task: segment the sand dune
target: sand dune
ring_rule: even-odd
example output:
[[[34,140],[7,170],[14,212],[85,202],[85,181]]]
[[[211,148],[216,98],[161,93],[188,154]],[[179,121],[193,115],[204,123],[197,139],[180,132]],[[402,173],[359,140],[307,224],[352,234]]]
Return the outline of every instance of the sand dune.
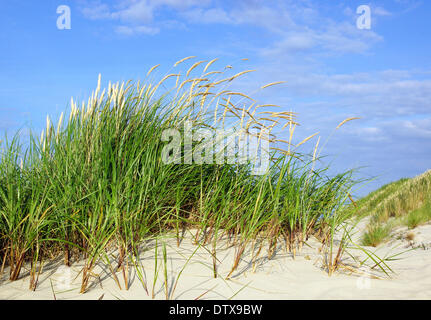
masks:
[[[376,268],[363,267],[359,268],[342,268],[330,277],[323,267],[322,254],[318,252],[319,243],[312,239],[295,258],[289,253],[281,250],[269,261],[263,254],[254,266],[250,261],[250,253],[245,253],[238,268],[228,280],[224,279],[231,269],[235,249],[220,247],[217,251],[218,278],[214,278],[212,258],[207,248],[197,248],[191,243],[190,239],[185,239],[178,248],[174,239],[167,240],[167,273],[169,294],[172,299],[332,299],[431,299],[431,224],[414,229],[415,237],[413,241],[405,240],[402,235],[406,233],[404,229],[399,229],[400,238],[373,250],[381,257],[389,257],[401,252],[398,260],[387,262],[394,272],[389,277]],[[147,293],[134,268],[130,267],[129,290],[124,290],[124,280],[121,270],[117,274],[122,290],[118,286],[109,270],[102,263],[94,271],[93,281],[87,293],[83,294],[79,293],[82,274],[79,273],[82,264],[76,263],[70,268],[61,265],[61,261],[54,261],[44,266],[36,291],[28,291],[29,279],[24,273],[22,278],[14,282],[9,282],[4,274],[0,287],[0,299],[151,299],[152,287],[154,276],[154,250],[150,249],[141,255],[141,261],[145,271],[146,284],[149,288]],[[166,299],[163,262],[160,256],[158,278],[154,289],[156,299]],[[345,255],[344,264],[358,267],[349,256]],[[350,250],[351,255],[363,258],[366,256],[360,251]]]

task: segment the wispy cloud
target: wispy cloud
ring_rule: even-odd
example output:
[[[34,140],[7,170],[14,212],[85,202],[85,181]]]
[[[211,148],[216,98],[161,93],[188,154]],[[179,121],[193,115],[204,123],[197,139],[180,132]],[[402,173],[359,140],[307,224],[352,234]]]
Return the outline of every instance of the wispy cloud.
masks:
[[[93,20],[110,20],[117,21],[121,24],[115,27],[115,31],[120,34],[127,35],[145,34],[150,35],[157,34],[160,30],[159,24],[166,25],[163,21],[156,21],[155,16],[160,9],[167,8],[181,11],[193,6],[199,6],[204,5],[209,2],[205,0],[122,0],[110,5],[99,0],[87,1],[82,5],[81,10],[82,14],[87,18]]]
[[[127,36],[134,35],[143,34],[150,35],[154,35],[160,32],[160,29],[156,27],[151,27],[143,25],[144,26],[132,26],[134,27],[121,25],[115,28],[115,30],[118,34],[129,35]]]
[[[92,20],[105,19],[107,19],[112,18],[112,14],[110,10],[108,5],[99,2],[95,2],[91,4],[86,4],[86,6],[81,9],[82,12],[85,17]]]
[[[117,3],[109,5],[100,1],[85,2],[81,11],[86,18],[95,20],[104,19],[118,21],[119,25],[115,29],[118,33],[127,34],[155,34],[163,29],[165,17],[160,13],[167,9],[178,22],[189,25],[198,24],[220,24],[236,26],[240,25],[259,27],[272,34],[277,40],[261,50],[263,55],[275,54],[316,49],[325,52],[336,53],[365,52],[376,42],[381,41],[382,37],[372,31],[360,32],[355,25],[355,20],[350,17],[338,21],[327,17],[320,13],[321,5],[308,1],[299,2],[291,1],[271,1],[271,3],[259,1],[235,1],[228,5],[209,0],[122,0]],[[375,12],[382,15],[389,14],[385,9],[378,7]]]

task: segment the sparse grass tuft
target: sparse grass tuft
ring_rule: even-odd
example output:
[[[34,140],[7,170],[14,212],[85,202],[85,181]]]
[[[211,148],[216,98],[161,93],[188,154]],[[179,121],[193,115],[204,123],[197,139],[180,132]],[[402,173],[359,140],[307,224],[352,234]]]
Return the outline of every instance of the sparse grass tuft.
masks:
[[[424,224],[431,221],[431,203],[429,202],[423,206],[419,209],[414,210],[409,213],[404,219],[404,223],[409,229],[413,229],[420,225]]]
[[[371,246],[376,247],[388,239],[391,233],[392,227],[388,224],[374,224],[376,225],[368,226],[367,230],[363,235],[362,241],[362,245],[367,246]]]

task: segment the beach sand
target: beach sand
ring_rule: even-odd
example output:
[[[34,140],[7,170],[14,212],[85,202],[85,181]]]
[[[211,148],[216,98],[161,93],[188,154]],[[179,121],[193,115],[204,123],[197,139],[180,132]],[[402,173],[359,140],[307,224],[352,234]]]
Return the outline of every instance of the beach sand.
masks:
[[[344,254],[343,263],[349,267],[343,267],[330,277],[323,266],[323,257],[319,250],[321,246],[315,239],[310,239],[308,243],[294,259],[291,253],[281,250],[269,261],[266,257],[266,247],[257,261],[253,266],[250,253],[246,251],[237,269],[228,280],[225,279],[231,270],[236,248],[225,248],[220,243],[217,249],[217,268],[218,278],[214,277],[211,247],[205,248],[193,245],[190,237],[184,239],[178,248],[175,239],[167,239],[167,270],[169,299],[241,299],[254,300],[277,299],[431,299],[431,225],[427,224],[410,231],[406,229],[398,229],[399,238],[376,248],[367,248],[382,257],[390,257],[402,252],[396,260],[386,262],[394,272],[389,277],[377,268],[369,269],[374,263],[368,263],[360,268],[348,254]],[[2,277],[0,288],[0,299],[127,299],[151,300],[154,273],[154,249],[150,246],[141,254],[140,259],[145,271],[145,282],[148,288],[147,293],[134,268],[129,266],[129,289],[125,291],[123,274],[121,270],[116,273],[122,290],[117,284],[108,268],[102,264],[96,266],[88,291],[84,294],[79,294],[82,276],[80,272],[82,263],[74,263],[70,268],[63,265],[61,259],[45,264],[35,291],[29,291],[29,277],[27,271],[23,270],[21,279],[14,282],[7,281],[7,269]],[[166,299],[164,267],[161,248],[159,248],[159,266],[158,279],[154,288],[155,299]],[[361,250],[349,250],[350,254],[363,260],[366,256]],[[404,238],[409,231],[415,234],[413,242]]]

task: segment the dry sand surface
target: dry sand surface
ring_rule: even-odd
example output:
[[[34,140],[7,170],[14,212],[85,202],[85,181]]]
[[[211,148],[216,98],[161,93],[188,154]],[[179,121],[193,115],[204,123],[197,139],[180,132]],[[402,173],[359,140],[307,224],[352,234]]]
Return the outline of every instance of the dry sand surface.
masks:
[[[376,248],[368,248],[382,257],[391,257],[403,251],[397,260],[387,262],[394,272],[388,277],[376,268],[370,270],[371,263],[358,269],[342,268],[330,277],[323,267],[322,254],[318,252],[319,243],[312,238],[294,260],[290,253],[280,250],[269,262],[262,254],[259,261],[253,266],[250,262],[250,254],[245,253],[238,268],[229,280],[225,279],[232,266],[235,249],[220,246],[217,250],[218,266],[218,277],[214,279],[212,259],[209,250],[201,247],[193,254],[196,248],[189,239],[185,239],[178,248],[174,239],[167,240],[167,269],[168,289],[172,299],[305,299],[431,299],[431,225],[424,225],[413,230],[415,236],[413,241],[405,239],[407,229],[398,229],[399,238]],[[94,271],[94,277],[87,293],[83,294],[79,293],[82,274],[80,264],[76,263],[69,268],[62,265],[61,261],[54,261],[45,265],[40,277],[36,291],[28,291],[29,279],[25,272],[19,281],[11,282],[6,279],[7,269],[0,284],[0,299],[151,299],[152,284],[154,277],[154,249],[150,249],[142,253],[140,258],[145,270],[146,283],[149,288],[148,295],[134,269],[130,268],[129,290],[124,290],[124,280],[121,270],[117,274],[122,290],[118,286],[114,280],[111,272],[101,263]],[[163,250],[159,249],[159,272],[154,292],[156,299],[165,299],[164,270],[161,255]],[[358,250],[349,250],[353,256],[364,258],[364,253]],[[345,255],[343,262],[347,265],[356,265],[349,256]],[[177,277],[177,284],[174,290]]]

